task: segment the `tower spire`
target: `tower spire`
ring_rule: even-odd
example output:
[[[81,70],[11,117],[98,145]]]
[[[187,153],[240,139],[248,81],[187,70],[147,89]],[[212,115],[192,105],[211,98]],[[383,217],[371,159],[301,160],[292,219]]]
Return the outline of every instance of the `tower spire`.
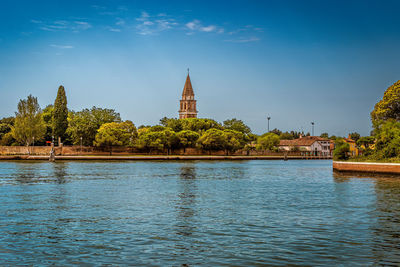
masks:
[[[179,117],[180,119],[187,118],[197,118],[196,101],[194,98],[194,93],[189,74],[189,68],[186,70],[188,71],[187,76],[183,90],[182,94],[182,98],[180,101]]]

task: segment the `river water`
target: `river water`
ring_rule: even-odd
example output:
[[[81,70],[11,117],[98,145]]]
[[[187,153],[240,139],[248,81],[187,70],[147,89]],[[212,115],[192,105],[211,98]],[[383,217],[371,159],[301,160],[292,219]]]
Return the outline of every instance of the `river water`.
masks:
[[[379,264],[400,265],[400,178],[340,176],[332,173],[332,161],[317,161],[175,161],[55,162],[0,162],[0,265],[95,265],[108,264],[123,265],[188,266],[234,265],[238,266],[261,265],[331,265],[361,266]]]

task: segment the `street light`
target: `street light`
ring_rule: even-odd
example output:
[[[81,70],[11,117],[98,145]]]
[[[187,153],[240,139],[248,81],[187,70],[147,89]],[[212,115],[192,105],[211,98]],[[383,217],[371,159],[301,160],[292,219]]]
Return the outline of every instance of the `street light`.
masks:
[[[314,136],[314,124],[316,123],[312,122],[311,121],[312,129],[312,136]]]
[[[269,128],[269,122],[271,118],[270,116],[267,117],[268,123],[268,133],[270,131]]]

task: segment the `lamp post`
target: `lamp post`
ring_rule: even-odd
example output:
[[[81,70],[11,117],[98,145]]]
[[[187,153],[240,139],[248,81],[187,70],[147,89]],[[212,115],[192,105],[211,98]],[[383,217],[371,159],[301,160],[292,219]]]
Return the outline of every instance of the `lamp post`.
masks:
[[[314,136],[314,124],[316,123],[312,122],[311,121],[312,129],[312,136]]]
[[[80,146],[81,150],[81,155],[82,153],[82,135],[80,138],[80,145],[81,147]]]
[[[267,117],[268,125],[268,132],[270,132],[269,126],[269,122],[271,118],[270,116]]]

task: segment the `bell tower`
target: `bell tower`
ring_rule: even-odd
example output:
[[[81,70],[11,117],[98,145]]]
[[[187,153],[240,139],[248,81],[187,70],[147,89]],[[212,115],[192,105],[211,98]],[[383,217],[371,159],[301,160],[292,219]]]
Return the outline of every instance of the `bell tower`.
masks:
[[[196,108],[196,101],[194,98],[194,93],[191,82],[189,74],[189,68],[185,84],[183,90],[182,95],[182,99],[180,100],[179,119],[190,118],[197,118],[197,114],[198,112]]]

